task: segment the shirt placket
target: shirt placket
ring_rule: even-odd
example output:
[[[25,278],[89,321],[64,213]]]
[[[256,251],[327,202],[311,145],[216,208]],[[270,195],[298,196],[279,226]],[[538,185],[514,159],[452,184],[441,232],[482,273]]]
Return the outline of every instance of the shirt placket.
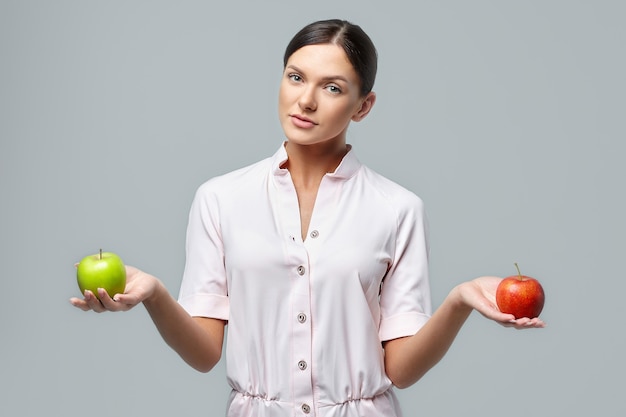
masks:
[[[296,410],[296,415],[314,415],[314,404],[311,369],[312,345],[312,336],[310,294],[309,280],[310,276],[308,259],[305,249],[301,248],[304,253],[301,258],[302,262],[296,267],[293,275],[291,319],[292,327],[292,346],[291,363],[293,386],[294,406]]]
[[[300,217],[296,194],[289,174],[276,177],[278,189],[278,217],[282,227],[287,250],[286,257],[291,283],[290,303],[291,307],[289,311],[290,316],[291,350],[288,360],[291,371],[293,405],[296,416],[315,416],[311,363],[312,355],[312,333],[310,279],[310,266],[308,253],[300,236]]]
[[[297,415],[311,416],[316,414],[315,402],[315,383],[317,376],[315,372],[315,363],[313,363],[313,329],[315,312],[312,304],[314,297],[315,268],[318,251],[324,240],[322,236],[324,227],[328,227],[328,220],[335,207],[337,185],[325,177],[322,181],[319,188],[307,235],[305,241],[297,240],[300,253],[303,261],[296,269],[297,276],[294,283],[293,312],[296,319],[293,323],[294,347],[292,361],[297,362],[299,372],[295,373],[299,376],[293,380],[303,384],[295,383],[298,388],[295,393]],[[298,231],[300,231],[300,225],[298,221]]]

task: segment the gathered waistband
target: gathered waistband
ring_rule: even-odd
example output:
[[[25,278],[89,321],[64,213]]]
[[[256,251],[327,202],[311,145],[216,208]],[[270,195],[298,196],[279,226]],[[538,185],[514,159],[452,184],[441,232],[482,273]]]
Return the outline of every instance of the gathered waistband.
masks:
[[[323,417],[329,416],[334,417],[378,417],[382,416],[389,417],[401,417],[401,413],[399,403],[392,388],[372,396],[353,397],[340,401],[329,401],[329,399],[317,399],[316,404],[309,404],[311,409],[310,416]],[[266,394],[243,392],[233,389],[230,396],[227,417],[240,417],[246,416],[255,417],[293,417],[294,409],[298,409],[304,404],[296,404],[292,401],[270,396]]]

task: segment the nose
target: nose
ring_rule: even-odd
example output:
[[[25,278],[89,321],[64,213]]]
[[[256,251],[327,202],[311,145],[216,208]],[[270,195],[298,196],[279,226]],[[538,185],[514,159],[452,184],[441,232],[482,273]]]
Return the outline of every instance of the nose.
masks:
[[[303,89],[302,93],[299,98],[298,103],[299,107],[304,111],[315,111],[317,107],[316,99],[315,96],[315,92],[313,88],[308,87]]]

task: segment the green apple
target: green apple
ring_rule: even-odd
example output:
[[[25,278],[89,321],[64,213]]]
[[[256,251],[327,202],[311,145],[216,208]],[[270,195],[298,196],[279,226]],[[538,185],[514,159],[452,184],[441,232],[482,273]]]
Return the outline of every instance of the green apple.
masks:
[[[97,288],[104,288],[112,298],[115,294],[124,292],[126,284],[126,270],[124,264],[119,256],[110,252],[104,252],[100,249],[99,254],[90,255],[83,258],[78,265],[77,270],[77,279],[80,290],[84,294],[85,290],[89,290],[98,298]]]

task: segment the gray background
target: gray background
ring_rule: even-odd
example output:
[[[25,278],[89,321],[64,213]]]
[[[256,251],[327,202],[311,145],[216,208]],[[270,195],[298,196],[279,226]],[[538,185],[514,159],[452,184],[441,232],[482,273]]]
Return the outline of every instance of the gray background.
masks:
[[[209,374],[199,374],[184,364],[161,340],[142,307],[125,314],[86,315],[70,306],[68,298],[78,294],[72,263],[101,247],[158,276],[176,295],[184,261],[184,236],[189,206],[196,187],[209,178],[272,154],[283,139],[275,111],[283,48],[296,31],[314,19],[340,17],[361,24],[379,48],[378,102],[368,119],[352,127],[348,137],[362,161],[424,198],[431,223],[433,302],[437,306],[456,283],[484,274],[513,275],[513,262],[543,282],[547,294],[546,329],[521,332],[503,328],[473,314],[443,362],[413,387],[399,392],[406,416],[555,416],[626,416],[623,398],[626,347],[623,322],[625,225],[624,152],[626,6],[621,1],[415,1],[407,2],[319,1],[314,2],[86,1],[1,1],[0,8],[0,270],[4,295],[0,308],[0,416],[64,415],[222,416],[227,394],[223,363]]]

